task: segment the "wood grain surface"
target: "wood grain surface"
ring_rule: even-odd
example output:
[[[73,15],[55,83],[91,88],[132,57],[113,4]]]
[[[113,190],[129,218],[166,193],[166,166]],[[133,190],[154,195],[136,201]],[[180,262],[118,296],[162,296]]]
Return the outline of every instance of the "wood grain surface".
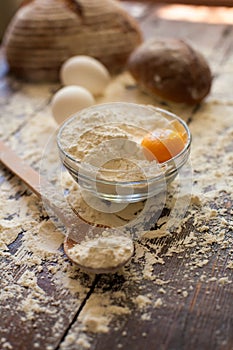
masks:
[[[159,222],[154,224],[151,238],[143,238],[136,242],[136,252],[130,264],[117,273],[109,275],[89,275],[81,271],[69,262],[63,251],[62,245],[64,234],[58,231],[45,211],[42,203],[21,182],[2,166],[0,170],[1,200],[0,237],[1,283],[0,290],[0,349],[29,350],[35,349],[46,350],[108,350],[112,349],[153,350],[233,350],[233,222],[232,212],[233,194],[232,187],[233,151],[233,26],[223,19],[228,18],[227,12],[209,8],[206,17],[200,17],[200,10],[192,7],[192,18],[182,19],[178,10],[176,19],[171,14],[169,6],[147,2],[126,1],[123,6],[139,21],[145,38],[156,37],[160,38],[177,37],[184,39],[205,55],[212,69],[213,81],[212,92],[200,106],[188,106],[175,104],[145,95],[126,72],[114,78],[105,95],[97,102],[122,101],[148,103],[165,108],[180,115],[188,123],[193,136],[192,149],[192,187],[186,212],[180,226],[168,235],[163,234],[162,227],[172,209],[169,195]],[[50,101],[53,93],[58,90],[59,85],[34,85],[15,80],[13,76],[7,74],[3,53],[0,64],[0,83],[1,139],[14,149],[21,158],[39,172],[48,140],[56,131],[56,126],[51,116]],[[215,17],[215,22],[207,20]]]

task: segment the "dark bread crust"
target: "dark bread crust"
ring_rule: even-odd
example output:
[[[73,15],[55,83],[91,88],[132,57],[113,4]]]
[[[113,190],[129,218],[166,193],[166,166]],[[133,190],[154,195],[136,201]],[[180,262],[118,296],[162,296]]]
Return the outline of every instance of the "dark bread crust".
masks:
[[[136,49],[131,55],[128,62],[128,69],[141,87],[146,91],[150,93],[175,102],[184,102],[190,104],[194,104],[199,102],[210,92],[212,78],[209,66],[203,55],[195,50],[189,45],[182,40],[172,39],[157,40],[152,39],[145,42]]]

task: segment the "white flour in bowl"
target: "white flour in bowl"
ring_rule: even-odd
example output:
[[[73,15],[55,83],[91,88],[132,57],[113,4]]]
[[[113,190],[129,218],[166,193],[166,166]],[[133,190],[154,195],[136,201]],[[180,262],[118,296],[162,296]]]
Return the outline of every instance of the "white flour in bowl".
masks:
[[[111,181],[117,180],[130,181],[146,180],[147,176],[158,174],[159,171],[156,160],[150,161],[146,158],[141,143],[144,136],[157,128],[173,128],[169,120],[163,116],[161,112],[144,108],[139,106],[135,109],[122,107],[124,111],[111,109],[105,109],[97,111],[93,110],[84,111],[63,125],[58,136],[60,148],[70,157],[79,164],[85,165],[85,170],[88,174],[93,170],[92,166],[102,170],[98,172],[98,177]]]

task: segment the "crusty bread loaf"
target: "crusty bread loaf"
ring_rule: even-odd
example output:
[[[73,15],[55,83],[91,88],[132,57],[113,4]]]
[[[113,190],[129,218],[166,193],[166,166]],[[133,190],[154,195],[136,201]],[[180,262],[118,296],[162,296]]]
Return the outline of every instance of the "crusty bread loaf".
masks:
[[[182,40],[174,39],[165,39],[161,40],[151,39],[142,44],[132,52],[128,62],[128,68],[135,79],[142,88],[149,93],[175,102],[184,102],[190,104],[198,103],[209,93],[211,85],[211,72],[208,64],[203,55],[195,50],[189,45]]]
[[[14,17],[7,30],[4,39],[4,44],[6,55],[11,71],[19,77],[29,80],[53,81],[58,80],[60,67],[65,60],[72,56],[79,55],[88,55],[96,58],[102,62],[111,72],[116,72],[123,69],[127,61],[129,55],[142,40],[140,30],[135,20],[124,11],[117,1],[109,0],[24,0],[20,8]]]

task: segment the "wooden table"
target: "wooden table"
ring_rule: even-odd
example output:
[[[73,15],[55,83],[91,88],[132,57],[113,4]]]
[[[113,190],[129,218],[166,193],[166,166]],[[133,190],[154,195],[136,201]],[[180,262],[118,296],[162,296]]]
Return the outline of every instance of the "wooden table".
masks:
[[[179,227],[168,235],[163,229],[169,219],[169,202],[163,211],[162,217],[154,227],[151,235],[136,242],[136,252],[130,264],[116,274],[91,276],[80,271],[67,260],[62,249],[63,236],[53,225],[43,208],[43,204],[15,177],[2,166],[0,171],[1,195],[0,245],[1,267],[1,300],[0,349],[29,350],[82,349],[108,350],[113,349],[152,350],[169,349],[173,350],[192,349],[233,350],[233,344],[233,194],[233,44],[232,9],[160,5],[147,2],[139,3],[131,1],[124,3],[125,8],[139,20],[145,37],[181,37],[203,53],[209,62],[214,76],[211,94],[201,105],[190,107],[153,99],[141,93],[127,72],[114,79],[103,98],[99,102],[112,100],[150,103],[175,112],[187,121],[193,136],[192,153],[189,177],[189,191],[177,200],[179,204],[189,205]],[[59,86],[25,84],[5,75],[5,64],[2,56],[0,68],[1,72],[0,92],[1,137],[28,163],[38,171],[43,151],[50,135],[55,133],[56,126],[51,116],[50,99]]]

